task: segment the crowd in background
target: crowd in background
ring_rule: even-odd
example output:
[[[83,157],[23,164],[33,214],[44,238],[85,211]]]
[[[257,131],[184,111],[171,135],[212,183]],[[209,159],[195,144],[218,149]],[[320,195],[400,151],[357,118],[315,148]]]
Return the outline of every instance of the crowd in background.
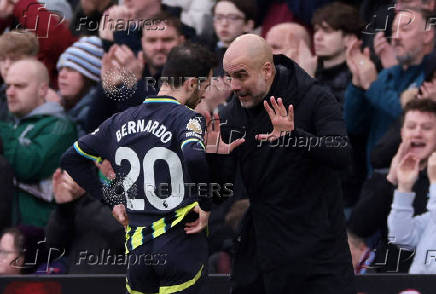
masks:
[[[0,181],[2,189],[0,193],[0,274],[39,273],[124,273],[127,263],[116,258],[124,253],[124,229],[113,217],[110,209],[76,184],[66,172],[59,169],[60,156],[81,136],[93,132],[102,122],[116,113],[141,104],[146,97],[158,93],[162,68],[171,49],[184,42],[200,43],[216,53],[219,65],[215,68],[213,81],[197,111],[217,112],[229,102],[231,91],[222,64],[224,53],[234,38],[246,33],[255,33],[264,37],[274,53],[286,55],[334,95],[341,106],[352,150],[352,164],[345,170],[339,171],[350,246],[355,274],[364,274],[369,272],[436,273],[436,260],[425,253],[433,249],[436,188],[436,158],[432,155],[436,148],[436,67],[434,18],[436,7],[435,0],[352,1],[180,0],[125,0],[119,3],[112,0],[0,0]],[[250,203],[240,179],[236,179],[234,197],[213,208],[209,225],[209,273],[231,273],[232,241],[237,237],[240,220]],[[117,178],[107,160],[95,165],[95,170],[105,184]]]

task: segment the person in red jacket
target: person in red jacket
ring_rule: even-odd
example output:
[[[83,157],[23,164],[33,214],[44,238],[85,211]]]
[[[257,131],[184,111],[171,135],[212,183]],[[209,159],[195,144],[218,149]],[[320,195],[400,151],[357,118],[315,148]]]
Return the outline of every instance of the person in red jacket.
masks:
[[[68,27],[68,24],[55,13],[45,9],[43,4],[41,4],[36,0],[0,0],[0,32],[3,32],[7,27],[20,28],[33,32],[38,37],[39,47],[38,59],[45,64],[49,71],[50,79],[50,86],[57,89],[57,77],[56,64],[60,55],[78,39],[74,37]]]

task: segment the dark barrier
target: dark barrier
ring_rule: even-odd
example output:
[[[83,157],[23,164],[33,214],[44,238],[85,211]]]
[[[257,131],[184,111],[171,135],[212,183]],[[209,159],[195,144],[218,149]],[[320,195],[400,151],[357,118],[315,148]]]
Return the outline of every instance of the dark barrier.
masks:
[[[92,294],[98,293],[109,294],[116,294],[125,293],[125,277],[122,275],[24,275],[20,276],[8,276],[0,277],[0,293],[5,294]],[[420,291],[421,294],[436,294],[436,275],[420,275],[380,274],[378,275],[365,275],[356,277],[356,283],[358,291],[367,294],[397,294],[401,291],[408,289],[414,289]],[[229,276],[225,275],[210,275],[204,289],[203,294],[225,294],[229,293]]]

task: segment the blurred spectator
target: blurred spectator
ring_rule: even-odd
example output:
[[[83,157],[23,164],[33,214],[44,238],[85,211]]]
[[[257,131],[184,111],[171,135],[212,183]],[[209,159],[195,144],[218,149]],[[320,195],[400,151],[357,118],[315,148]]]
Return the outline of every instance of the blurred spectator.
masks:
[[[97,84],[101,81],[101,60],[103,51],[100,38],[95,37],[82,37],[64,52],[61,56],[57,64],[57,68],[59,72],[58,78],[59,92],[62,98],[61,103],[70,119],[76,123],[77,131],[79,137],[86,134],[85,129],[87,124],[86,120],[89,116],[90,106],[95,98],[96,88]]]
[[[368,134],[366,149],[366,160],[368,172],[372,173],[372,167],[370,161],[370,155],[373,148],[389,127],[401,114],[400,93],[412,85],[420,85],[424,79],[424,67],[427,60],[426,56],[432,52],[434,41],[434,29],[426,29],[426,18],[425,12],[414,9],[410,9],[395,17],[392,29],[395,36],[392,40],[399,65],[385,69],[378,76],[374,64],[369,58],[369,49],[365,48],[364,53],[360,52],[358,42],[354,42],[347,51],[347,63],[352,73],[352,83],[346,88],[344,113],[348,131],[350,135]],[[407,13],[407,19],[404,18]],[[415,20],[410,22],[411,18]]]
[[[161,2],[169,6],[174,6],[182,8],[180,19],[183,23],[194,28],[198,36],[208,34],[208,31],[213,29],[210,25],[212,18],[211,11],[215,1],[213,0],[164,0]]]
[[[252,31],[254,27],[254,22],[257,12],[256,4],[254,0],[244,0],[240,1],[234,0],[220,0],[212,7],[213,17],[213,23],[216,36],[219,39],[215,39],[213,44],[209,48],[214,51],[217,57],[218,66],[213,71],[214,77],[209,88],[205,93],[205,97],[196,108],[196,111],[205,112],[217,112],[220,105],[225,105],[230,97],[231,93],[230,87],[227,79],[223,78],[224,73],[222,60],[225,52],[232,41],[237,37],[241,35]]]
[[[402,248],[414,249],[416,253],[409,271],[412,274],[436,274],[436,269],[433,254],[435,239],[434,216],[436,193],[436,147],[436,102],[428,99],[410,101],[405,108],[404,127],[402,131],[402,138],[406,148],[402,152],[402,158],[396,158],[392,166],[396,172],[393,178],[398,182],[398,187],[395,191],[392,205],[392,209],[388,218],[389,236],[394,244]],[[414,187],[420,173],[425,173],[425,169],[430,183],[429,192],[429,199],[427,205],[428,212],[418,215],[414,210],[413,204],[416,194]]]
[[[372,242],[367,245],[376,249],[375,262],[379,264],[374,269],[381,272],[388,271],[408,272],[413,253],[405,250],[399,250],[388,240],[387,225],[387,219],[393,199],[394,190],[398,183],[398,166],[409,153],[420,159],[421,170],[418,174],[413,186],[413,191],[416,195],[413,205],[415,215],[424,213],[426,209],[429,182],[425,169],[429,157],[436,149],[436,124],[432,113],[436,103],[426,99],[409,101],[404,110],[404,120],[401,131],[402,141],[395,156],[394,156],[388,173],[386,169],[382,170],[375,170],[371,177],[365,182],[358,203],[353,210],[348,226],[350,232],[360,238]]]
[[[37,37],[39,44],[38,60],[42,61],[46,66],[49,72],[50,82],[50,87],[57,88],[57,78],[56,65],[57,61],[62,52],[73,43],[76,39],[71,33],[66,22],[62,22],[60,17],[44,8],[44,5],[35,0],[0,0],[0,31],[2,32],[8,27],[15,27],[17,23],[19,27],[34,33]]]
[[[12,228],[3,230],[0,240],[0,252],[1,256],[0,261],[0,275],[9,275],[20,274],[24,263],[24,237],[18,229],[13,229]]]
[[[376,144],[371,154],[371,160],[372,166],[376,169],[384,169],[389,167],[392,159],[396,153],[401,141],[401,137],[400,132],[402,124],[402,118],[400,117],[393,123],[383,137]],[[416,99],[431,99],[436,101],[436,64],[433,64],[433,70],[428,73],[426,78],[419,88],[410,88],[404,91],[401,95],[401,104],[403,108],[410,101]]]
[[[0,38],[0,74],[3,81],[4,82],[7,72],[11,64],[16,61],[29,58],[37,59],[36,58],[39,48],[38,42],[36,37],[32,32],[18,31],[12,31],[1,34]],[[9,121],[10,116],[7,104],[6,93],[6,86],[3,82],[0,88],[0,121]]]
[[[275,55],[279,54],[283,54],[287,56],[292,60],[297,61],[298,55],[299,43],[302,41],[309,50],[312,46],[311,41],[311,37],[309,33],[306,28],[298,24],[288,22],[290,23],[283,23],[273,26],[267,33],[265,38],[267,42],[271,47]]]
[[[338,2],[334,2],[324,6],[316,11],[313,16],[312,23],[314,30],[314,45],[316,58],[313,63],[310,54],[299,53],[298,62],[308,73],[316,78],[322,85],[326,87],[332,92],[343,110],[345,90],[351,80],[352,75],[346,63],[346,51],[347,45],[360,37],[363,25],[359,17],[358,11],[353,6]],[[340,173],[344,203],[346,210],[346,215],[349,216],[349,211],[356,202],[362,185],[366,175],[366,166],[365,149],[364,144],[367,137],[363,135],[350,135],[350,141],[352,148],[352,164],[350,165]],[[309,52],[308,48],[304,49]]]
[[[68,273],[75,274],[94,274],[125,273],[126,267],[124,252],[124,228],[114,219],[110,208],[88,194],[79,186],[75,183],[71,177],[64,171],[57,169],[53,177],[53,188],[55,200],[57,204],[46,227],[47,245],[54,248],[65,250],[68,266]],[[102,259],[95,263],[95,256]]]
[[[73,16],[73,12],[70,4],[65,0],[38,0],[38,2],[44,6],[44,8],[59,16],[60,20],[67,25],[71,23]]]
[[[114,1],[110,0],[80,0],[80,2],[75,9],[73,18],[70,27],[72,33],[77,36],[98,36],[99,32],[99,25],[104,12],[112,6],[114,5]]]
[[[142,50],[136,54],[125,45],[114,44],[106,55],[103,57],[101,70],[102,82],[98,87],[90,109],[89,123],[86,129],[89,133],[94,130],[106,119],[115,113],[120,112],[132,106],[140,105],[147,96],[156,94],[159,89],[159,78],[167,56],[171,49],[180,44],[185,40],[182,34],[182,25],[178,19],[163,12],[153,18],[162,20],[158,26],[165,29],[146,29],[142,30]]]
[[[14,63],[9,69],[6,79],[6,83],[8,88],[6,92],[9,109],[15,118],[13,123],[0,122],[0,138],[3,144],[4,156],[12,166],[19,189],[17,202],[19,215],[15,217],[20,223],[43,227],[48,220],[49,214],[53,206],[50,202],[52,198],[50,178],[59,163],[60,155],[77,139],[74,125],[66,119],[61,106],[53,102],[45,102],[45,97],[48,90],[48,71],[41,62],[32,60],[22,60]]]
[[[276,25],[281,23],[285,23],[289,22],[302,24],[296,18],[290,10],[288,5],[286,1],[280,0],[256,0],[257,5],[259,14],[258,13],[257,23],[262,26],[261,29],[261,36],[265,37],[270,28]]]
[[[44,230],[30,226],[19,226],[14,228],[7,228],[3,230],[0,239],[0,275],[26,274],[35,272],[37,266],[47,261],[48,256],[48,252],[44,246]]]
[[[349,44],[360,37],[363,24],[359,17],[358,12],[354,7],[340,2],[334,2],[324,6],[316,11],[312,19],[312,23],[314,30],[314,43],[315,53],[318,58],[318,64],[317,68],[312,66],[310,70],[317,70],[308,73],[315,76],[321,83],[329,88],[335,96],[340,104],[343,106],[345,89],[351,81],[351,73],[346,63],[345,53],[347,44]]]
[[[120,45],[125,44],[135,53],[142,51],[141,37],[143,34],[143,30],[154,30],[158,27],[162,27],[160,23],[167,18],[160,18],[164,12],[178,19],[180,18],[177,12],[162,4],[160,0],[137,1],[133,0],[124,1],[123,5],[114,5],[104,12],[99,28],[99,35],[103,41],[103,49],[107,52],[114,42]],[[195,30],[191,27],[182,24],[181,29],[182,35],[188,40],[192,41],[196,40]]]
[[[214,72],[214,76],[224,76],[224,71],[222,67],[222,61],[225,51],[233,40],[237,37],[245,33],[248,33],[252,31],[254,27],[254,21],[256,17],[257,11],[256,3],[252,0],[244,0],[240,1],[232,0],[218,0],[213,9],[213,17],[214,29],[218,39],[217,43],[214,46],[214,50],[218,58],[218,65]]]

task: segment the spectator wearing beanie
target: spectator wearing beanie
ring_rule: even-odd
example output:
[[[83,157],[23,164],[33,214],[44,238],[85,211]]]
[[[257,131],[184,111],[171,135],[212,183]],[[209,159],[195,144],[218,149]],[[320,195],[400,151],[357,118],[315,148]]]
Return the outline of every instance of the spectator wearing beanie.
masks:
[[[61,98],[61,103],[67,113],[68,117],[76,123],[79,137],[85,134],[85,126],[93,97],[95,96],[96,86],[100,81],[101,60],[103,53],[101,39],[93,36],[91,37],[82,37],[70,47],[61,55],[57,65],[57,69],[59,73],[58,79],[59,91]]]

